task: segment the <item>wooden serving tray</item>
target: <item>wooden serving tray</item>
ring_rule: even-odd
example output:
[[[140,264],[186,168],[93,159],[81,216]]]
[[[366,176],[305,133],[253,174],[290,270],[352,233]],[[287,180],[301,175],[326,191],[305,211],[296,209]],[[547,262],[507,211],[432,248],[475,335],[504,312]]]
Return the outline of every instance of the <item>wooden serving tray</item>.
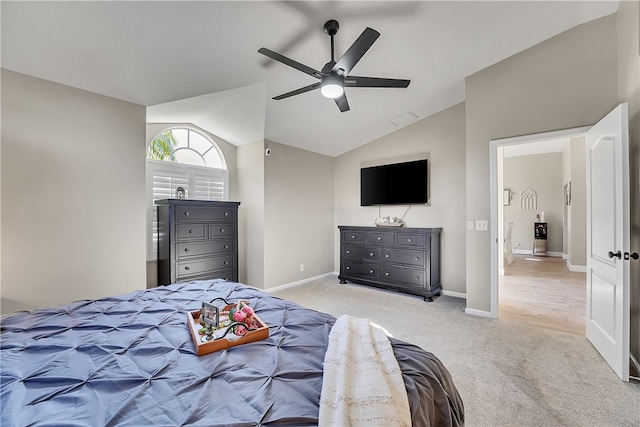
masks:
[[[268,338],[269,336],[269,329],[263,321],[254,313],[253,318],[259,327],[251,331],[248,330],[244,336],[236,338],[228,338],[231,334],[218,339],[207,341],[202,340],[203,336],[197,331],[203,327],[200,324],[201,309],[187,313],[187,321],[196,350],[197,355],[200,356],[239,345]],[[220,311],[229,311],[236,304],[229,304]]]

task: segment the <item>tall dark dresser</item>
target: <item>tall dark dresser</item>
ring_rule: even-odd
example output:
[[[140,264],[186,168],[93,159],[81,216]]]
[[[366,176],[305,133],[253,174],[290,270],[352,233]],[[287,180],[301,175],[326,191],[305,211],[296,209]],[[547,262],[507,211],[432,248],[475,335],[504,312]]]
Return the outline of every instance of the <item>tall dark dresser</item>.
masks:
[[[221,278],[232,281],[238,281],[238,202],[193,200],[189,199],[163,199],[156,202],[158,213],[158,284],[163,285],[194,280]]]

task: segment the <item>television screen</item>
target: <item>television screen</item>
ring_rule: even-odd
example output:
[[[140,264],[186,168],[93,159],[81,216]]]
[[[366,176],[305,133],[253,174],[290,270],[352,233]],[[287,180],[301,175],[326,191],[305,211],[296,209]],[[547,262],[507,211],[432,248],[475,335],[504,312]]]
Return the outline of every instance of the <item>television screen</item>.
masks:
[[[361,206],[396,204],[428,204],[428,159],[371,167],[361,168]]]

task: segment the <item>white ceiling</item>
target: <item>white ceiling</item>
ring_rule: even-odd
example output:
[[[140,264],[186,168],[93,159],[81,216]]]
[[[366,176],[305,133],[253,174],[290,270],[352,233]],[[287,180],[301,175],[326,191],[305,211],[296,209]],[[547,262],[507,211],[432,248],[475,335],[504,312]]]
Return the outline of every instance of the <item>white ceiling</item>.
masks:
[[[149,107],[147,120],[173,122],[190,121],[238,146],[264,138],[334,157],[398,129],[390,120],[412,112],[419,120],[463,101],[465,77],[574,26],[617,11],[618,1],[577,1],[556,1],[447,1],[443,2],[359,1],[290,2],[260,1],[138,1],[1,2],[1,67]],[[312,83],[317,80],[283,64],[266,61],[256,50],[264,46],[318,70],[330,59],[330,39],[322,30],[327,19],[337,19],[341,27],[335,39],[337,60],[368,25],[382,34],[353,70],[354,75],[412,79],[408,89],[347,88],[351,112],[340,113],[334,102],[314,91],[276,102],[270,98]]]

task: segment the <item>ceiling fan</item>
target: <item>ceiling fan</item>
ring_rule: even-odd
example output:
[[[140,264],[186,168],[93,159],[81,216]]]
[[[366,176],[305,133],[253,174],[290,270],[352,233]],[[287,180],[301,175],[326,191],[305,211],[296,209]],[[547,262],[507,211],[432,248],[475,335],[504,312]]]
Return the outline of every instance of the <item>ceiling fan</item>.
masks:
[[[337,62],[334,58],[334,37],[339,28],[339,23],[335,20],[329,20],[324,25],[324,30],[331,38],[331,60],[324,65],[321,71],[314,69],[266,48],[260,48],[258,52],[268,57],[298,70],[320,80],[321,81],[312,84],[272,98],[275,100],[279,100],[314,90],[319,88],[325,97],[333,98],[341,112],[349,111],[349,105],[343,88],[350,87],[407,88],[411,80],[355,76],[349,75],[352,69],[377,39],[381,35],[377,31],[367,27]]]

